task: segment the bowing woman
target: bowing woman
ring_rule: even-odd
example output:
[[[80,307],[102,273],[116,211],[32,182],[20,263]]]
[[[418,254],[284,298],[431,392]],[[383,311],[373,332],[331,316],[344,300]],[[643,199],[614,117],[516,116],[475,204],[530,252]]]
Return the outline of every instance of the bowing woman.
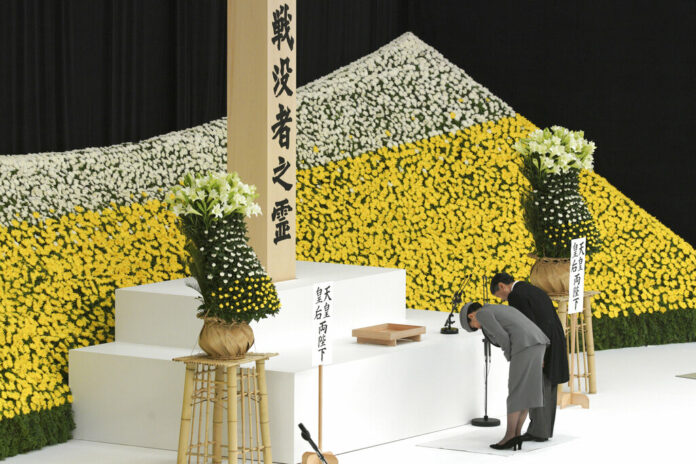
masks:
[[[529,414],[530,422],[526,432],[523,436],[523,440],[545,441],[552,437],[555,423],[557,396],[557,385],[567,382],[569,378],[568,357],[566,347],[566,338],[561,322],[550,298],[543,290],[523,281],[516,281],[509,274],[499,273],[494,276],[490,285],[491,293],[503,301],[508,301],[509,305],[517,309],[539,327],[551,341],[544,358],[544,407],[530,409]]]
[[[486,338],[502,349],[505,357],[510,362],[509,369],[507,407],[507,426],[505,435],[498,443],[489,445],[495,449],[521,449],[522,443],[521,431],[529,409],[543,406],[543,383],[542,364],[549,339],[537,326],[524,315],[513,307],[501,305],[487,304],[483,306],[476,302],[465,304],[460,316],[463,328],[471,333],[481,328]],[[462,317],[466,313],[466,319]]]

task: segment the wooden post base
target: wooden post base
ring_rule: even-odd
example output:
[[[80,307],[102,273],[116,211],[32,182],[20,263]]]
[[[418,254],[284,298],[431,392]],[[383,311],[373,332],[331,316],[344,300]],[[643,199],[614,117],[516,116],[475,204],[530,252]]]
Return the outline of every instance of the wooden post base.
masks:
[[[312,452],[305,452],[302,457],[302,464],[323,464],[321,460],[316,453]],[[328,464],[338,464],[338,459],[333,453],[329,452],[322,452]]]
[[[574,392],[566,392],[558,391],[557,403],[561,409],[571,405],[578,405],[585,409],[589,409],[589,400],[588,396],[582,393]]]

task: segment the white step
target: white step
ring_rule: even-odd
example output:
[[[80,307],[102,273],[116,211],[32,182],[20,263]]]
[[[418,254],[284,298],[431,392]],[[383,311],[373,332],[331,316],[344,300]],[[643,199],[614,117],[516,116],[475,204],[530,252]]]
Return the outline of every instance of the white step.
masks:
[[[69,382],[73,396],[73,410],[76,421],[75,438],[112,443],[166,449],[172,449],[172,437],[177,437],[180,420],[185,366],[170,360],[175,357],[190,355],[190,350],[180,348],[143,345],[115,342],[72,350],[69,354]]]
[[[334,304],[331,329],[335,335],[333,364],[324,368],[324,448],[338,454],[468,423],[471,418],[482,415],[483,393],[483,360],[480,336],[465,333],[449,336],[438,333],[448,314],[405,309],[405,270],[318,263],[297,262],[297,279],[276,284],[282,306],[278,316],[253,324],[257,343],[251,351],[281,353],[266,364],[274,462],[297,463],[308,446],[299,436],[297,424],[302,421],[316,437],[317,421],[317,369],[311,366],[313,306],[313,286],[315,282],[334,281]],[[177,449],[185,366],[170,359],[197,353],[196,340],[202,322],[195,317],[196,294],[182,279],[116,290],[116,342],[69,351],[69,370],[78,439],[165,449]],[[356,344],[351,329],[387,322],[425,325],[428,331],[421,342],[404,342],[395,347]],[[488,397],[504,405],[505,367]],[[505,364],[501,354],[497,363]]]
[[[481,338],[472,334],[440,335],[439,329],[446,315],[442,313],[408,310],[407,323],[426,325],[428,331],[421,342],[405,342],[393,347],[357,344],[352,338],[336,341],[333,364],[324,369],[324,448],[336,453],[345,452],[461,425],[482,414],[483,394]],[[117,342],[70,351],[70,384],[74,399],[73,407],[77,426],[74,436],[79,439],[176,450],[183,390],[184,370],[183,364],[170,361],[173,357],[191,354],[191,350]],[[302,421],[317,438],[317,369],[311,367],[311,356],[308,349],[297,348],[283,351],[267,363],[271,432],[274,462],[300,463],[302,452],[309,450],[298,434],[297,424]],[[504,404],[504,360],[498,356],[498,377],[489,396],[489,404]]]
[[[256,351],[273,351],[306,344],[308,339],[313,338],[312,330],[313,304],[312,286],[315,282],[334,281],[335,316],[332,322],[332,332],[338,337],[350,337],[352,329],[403,318],[405,309],[405,271],[400,269],[355,266],[339,264],[306,262],[298,261],[296,265],[297,279],[277,283],[276,287],[282,305],[278,315],[251,324],[256,336]],[[196,309],[200,303],[196,300],[197,293],[185,285],[185,279],[169,281],[116,290],[115,339],[120,342],[171,346],[191,349],[195,348],[202,321],[196,317]]]

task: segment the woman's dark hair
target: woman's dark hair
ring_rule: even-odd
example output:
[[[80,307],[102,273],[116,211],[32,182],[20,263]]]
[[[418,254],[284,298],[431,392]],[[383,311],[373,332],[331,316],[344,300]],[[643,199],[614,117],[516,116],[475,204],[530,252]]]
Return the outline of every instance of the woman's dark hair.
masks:
[[[481,308],[482,306],[481,304],[477,302],[472,302],[467,309],[467,316],[473,312],[474,312]]]
[[[493,295],[498,292],[498,287],[499,283],[510,284],[515,281],[513,277],[505,272],[501,272],[494,275],[491,281],[490,286],[490,290]]]

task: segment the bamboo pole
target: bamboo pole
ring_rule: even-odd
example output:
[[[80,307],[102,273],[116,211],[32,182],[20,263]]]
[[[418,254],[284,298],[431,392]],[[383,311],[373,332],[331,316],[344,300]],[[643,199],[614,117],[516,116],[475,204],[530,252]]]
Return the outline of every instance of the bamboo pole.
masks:
[[[581,325],[582,345],[582,353],[584,369],[585,390],[583,391],[589,392],[589,375],[587,355],[586,340],[586,319],[583,314],[581,315],[583,322]]]
[[[567,324],[568,306],[568,302],[566,301],[558,301],[558,308],[557,312],[564,331],[564,335],[567,331]]]
[[[192,400],[191,395],[193,390],[194,376],[196,368],[195,364],[186,364],[185,378],[182,409],[179,441],[178,445],[177,464],[184,464],[186,461],[186,456],[190,442],[188,439],[192,428]]]
[[[209,434],[210,412],[211,387],[210,376],[211,378],[211,368],[208,366],[206,366],[205,383],[205,401],[206,405],[205,418],[205,426],[204,455],[204,464],[208,464],[209,448],[209,444],[208,440]]]
[[[198,422],[197,427],[198,431],[197,452],[200,453],[201,449],[200,449],[202,441],[201,440],[201,435],[203,420],[203,409],[202,402],[199,401],[198,407]],[[206,366],[201,366],[199,371],[197,373],[197,384],[196,393],[201,395],[201,399],[203,396],[203,386],[205,382],[205,372]],[[200,460],[200,456],[197,456],[196,464],[199,464]]]
[[[237,464],[238,454],[237,416],[237,403],[238,399],[237,392],[237,366],[232,366],[227,368],[227,377],[228,405],[227,409],[228,429],[228,460],[229,464]]]
[[[247,414],[247,418],[249,437],[249,461],[253,464],[254,458],[253,450],[254,446],[254,438],[253,440],[254,432],[254,428],[252,428],[252,418],[251,395],[251,385],[252,381],[251,376],[251,369],[246,369],[246,388]]]
[[[269,422],[267,388],[266,384],[265,365],[265,360],[256,360],[256,366],[259,383],[261,409],[260,413],[262,440],[263,444],[264,464],[272,464],[272,456],[270,430]]]
[[[224,368],[221,366],[215,367],[214,390],[213,430],[213,464],[221,464],[222,460],[222,451],[223,419],[223,410],[222,399],[224,388]]]
[[[589,375],[589,393],[596,393],[597,391],[596,383],[595,352],[593,333],[591,303],[591,296],[586,296],[584,299],[584,311],[586,327],[587,347],[587,351]]]
[[[194,374],[194,383],[191,400],[193,409],[192,416],[193,417],[197,416],[196,415],[197,408],[195,400],[197,393],[198,388],[199,372],[200,367],[194,364],[195,373]],[[195,435],[194,428],[192,425],[189,440],[189,456],[188,463],[190,463],[193,450],[194,437]]]
[[[244,422],[245,418],[245,414],[246,410],[244,401],[245,389],[245,385],[244,381],[245,375],[244,369],[240,369],[240,382],[241,392],[240,396],[241,414],[240,420],[241,428],[241,438],[242,462],[246,464],[246,434]]]
[[[260,409],[260,404],[258,390],[258,373],[255,369],[254,382],[254,393],[255,415],[255,425],[257,441],[257,463],[260,464],[261,462],[262,449],[261,436],[259,411]]]

